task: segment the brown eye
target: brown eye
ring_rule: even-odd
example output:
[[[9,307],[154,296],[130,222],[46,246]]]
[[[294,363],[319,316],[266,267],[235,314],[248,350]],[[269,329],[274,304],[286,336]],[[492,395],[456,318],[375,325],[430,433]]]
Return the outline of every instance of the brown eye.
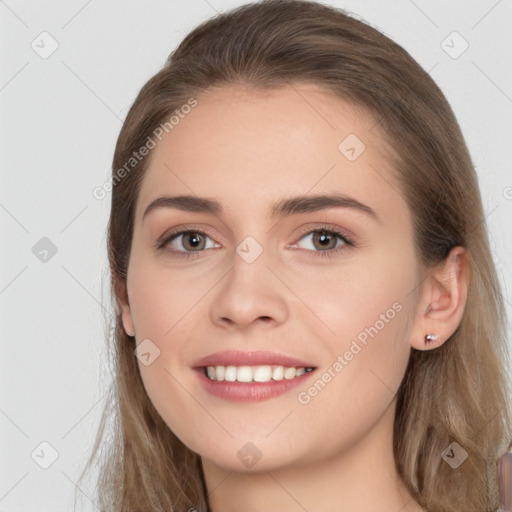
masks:
[[[298,245],[303,244],[301,247],[315,252],[323,252],[330,251],[332,252],[341,246],[350,244],[349,240],[340,234],[334,231],[323,229],[318,229],[310,231],[301,237]]]
[[[198,233],[189,232],[182,235],[183,237],[183,247],[187,250],[194,250],[203,249],[205,245],[205,237]]]
[[[193,231],[189,230],[180,232],[173,235],[162,244],[162,247],[170,246],[170,250],[178,252],[202,252],[203,250],[215,247],[215,242],[208,236],[204,233],[199,231]]]
[[[317,231],[313,233],[312,241],[315,248],[322,250],[334,249],[337,245],[337,240],[338,236],[334,233],[326,231]]]

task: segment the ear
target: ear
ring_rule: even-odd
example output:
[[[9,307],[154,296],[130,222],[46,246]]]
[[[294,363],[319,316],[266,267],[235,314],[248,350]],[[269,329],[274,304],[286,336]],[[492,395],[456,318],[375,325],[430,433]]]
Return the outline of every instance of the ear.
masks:
[[[462,319],[466,303],[469,278],[469,256],[465,248],[458,246],[452,249],[446,259],[429,273],[420,288],[418,305],[411,335],[411,344],[413,348],[420,350],[426,350],[440,346],[451,337],[458,327]],[[430,342],[426,342],[425,338],[428,333],[436,337]]]
[[[121,312],[121,316],[124,329],[127,335],[131,337],[135,336],[135,332],[127,290],[126,279],[117,279],[115,284],[116,296],[117,303],[119,307]]]

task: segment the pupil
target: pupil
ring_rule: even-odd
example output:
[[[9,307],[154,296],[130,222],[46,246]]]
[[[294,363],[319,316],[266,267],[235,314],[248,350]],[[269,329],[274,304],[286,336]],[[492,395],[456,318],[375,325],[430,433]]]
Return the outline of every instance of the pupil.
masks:
[[[194,248],[197,248],[201,243],[201,235],[200,235],[196,233],[195,234],[191,234],[188,239],[189,241],[189,245]]]
[[[329,243],[331,240],[331,235],[325,232],[319,232],[319,240],[318,240],[323,247],[324,248],[329,245]]]

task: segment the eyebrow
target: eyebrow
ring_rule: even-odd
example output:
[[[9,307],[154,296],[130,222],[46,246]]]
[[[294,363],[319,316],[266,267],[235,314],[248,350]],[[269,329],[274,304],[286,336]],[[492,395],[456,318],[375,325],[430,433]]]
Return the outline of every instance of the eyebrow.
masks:
[[[350,208],[367,214],[375,220],[379,221],[377,214],[373,209],[357,200],[348,196],[341,194],[323,194],[321,195],[299,196],[281,200],[274,204],[271,209],[271,217],[276,218],[302,213],[314,212],[330,208]],[[146,208],[142,217],[142,221],[152,211],[162,208],[172,208],[184,211],[200,213],[208,213],[216,216],[220,216],[223,210],[221,205],[218,201],[209,198],[187,195],[181,195],[179,196],[162,196],[152,201]]]

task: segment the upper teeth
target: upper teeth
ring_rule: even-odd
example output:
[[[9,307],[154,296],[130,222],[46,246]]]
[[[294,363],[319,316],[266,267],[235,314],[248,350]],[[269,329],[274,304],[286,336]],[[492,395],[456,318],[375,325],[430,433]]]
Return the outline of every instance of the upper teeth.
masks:
[[[263,365],[265,366],[207,366],[207,375],[211,380],[247,382],[267,382],[271,380],[275,380],[292,379],[312,370],[312,368],[298,367],[300,368],[277,366]]]

